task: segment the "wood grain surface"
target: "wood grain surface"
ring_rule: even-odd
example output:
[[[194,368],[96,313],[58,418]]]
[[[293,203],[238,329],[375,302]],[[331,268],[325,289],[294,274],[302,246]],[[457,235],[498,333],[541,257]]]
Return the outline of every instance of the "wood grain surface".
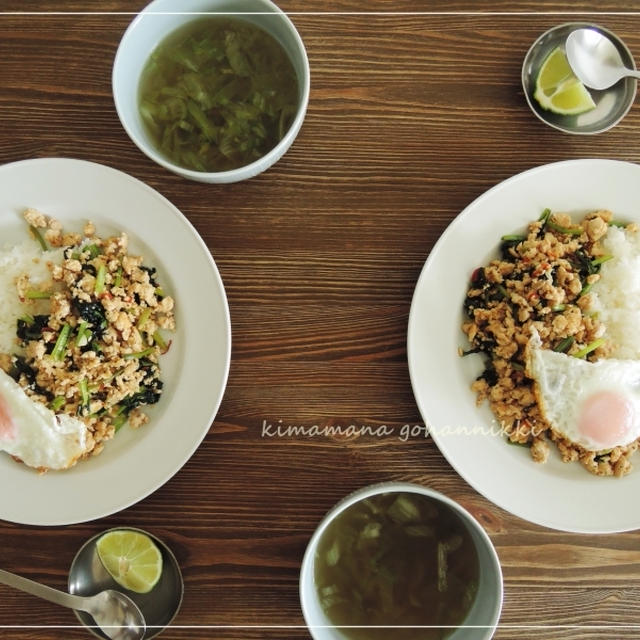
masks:
[[[529,112],[520,83],[521,61],[532,42],[550,26],[571,20],[591,20],[616,32],[640,56],[640,2],[527,2],[487,1],[281,0],[305,41],[313,74],[308,114],[294,146],[274,168],[244,183],[217,186],[188,182],[155,165],[137,150],[119,123],[111,95],[111,67],[120,38],[143,0],[0,0],[0,163],[54,156],[81,158],[112,166],[141,179],[172,201],[197,228],[217,263],[226,288],[233,327],[232,363],[224,400],[207,437],[183,469],[155,493],[128,509],[98,521],[63,527],[31,527],[0,521],[0,567],[63,589],[74,553],[89,536],[115,525],[141,526],[166,541],[178,557],[185,579],[185,598],[174,626],[160,637],[235,640],[308,638],[298,600],[298,570],[308,540],[326,510],[350,491],[378,481],[409,480],[433,487],[460,502],[480,520],[496,546],[504,572],[506,598],[496,640],[534,637],[548,640],[640,637],[640,533],[578,535],[549,530],[512,516],[481,497],[455,473],[429,438],[366,437],[352,439],[263,437],[263,424],[330,425],[423,425],[410,386],[405,343],[411,297],[422,265],[446,225],[472,200],[503,179],[537,165],[572,158],[593,157],[640,161],[640,110],[637,104],[616,128],[599,136],[568,136],[545,126]],[[0,637],[21,640],[89,637],[71,613],[0,585]]]

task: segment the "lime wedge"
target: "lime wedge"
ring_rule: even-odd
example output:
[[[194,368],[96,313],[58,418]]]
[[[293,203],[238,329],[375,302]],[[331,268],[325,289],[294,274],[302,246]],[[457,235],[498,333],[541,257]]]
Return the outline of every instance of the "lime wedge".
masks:
[[[575,115],[592,110],[596,106],[590,93],[572,72],[565,54],[561,47],[556,47],[545,60],[536,79],[536,88],[534,97],[543,108],[562,115]]]
[[[99,557],[105,568],[118,584],[127,589],[139,593],[147,593],[156,585],[160,578],[163,564],[161,552],[150,537],[140,532],[129,530],[114,530],[106,533],[98,539],[96,546]]]

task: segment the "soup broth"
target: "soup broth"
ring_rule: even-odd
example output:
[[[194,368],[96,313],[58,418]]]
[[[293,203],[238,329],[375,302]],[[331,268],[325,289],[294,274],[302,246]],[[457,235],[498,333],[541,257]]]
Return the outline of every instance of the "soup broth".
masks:
[[[476,596],[478,587],[479,565],[477,553],[469,532],[459,516],[435,500],[417,493],[396,493],[379,494],[359,501],[339,514],[327,528],[320,539],[315,560],[315,581],[321,605],[331,623],[337,626],[399,626],[415,628],[341,629],[346,638],[357,640],[437,640],[447,637],[454,629],[448,628],[462,623]]]
[[[171,161],[185,168],[206,172],[226,171],[247,165],[263,156],[276,146],[293,122],[298,106],[298,86],[296,73],[284,49],[276,39],[255,24],[238,18],[208,17],[191,21],[168,36],[153,51],[142,73],[139,88],[139,109],[147,131],[157,149]]]

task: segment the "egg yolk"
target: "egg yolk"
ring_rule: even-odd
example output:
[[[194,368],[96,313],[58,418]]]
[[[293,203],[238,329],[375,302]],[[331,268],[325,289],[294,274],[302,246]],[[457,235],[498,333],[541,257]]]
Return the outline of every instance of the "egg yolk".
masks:
[[[15,438],[15,424],[12,418],[8,404],[1,393],[0,395],[0,439],[9,440]]]
[[[624,395],[617,392],[608,390],[609,391],[600,391],[589,396],[585,401],[582,407],[577,426],[581,434],[588,438],[598,446],[604,449],[627,444],[633,440],[631,433],[634,422],[634,410],[633,405]]]

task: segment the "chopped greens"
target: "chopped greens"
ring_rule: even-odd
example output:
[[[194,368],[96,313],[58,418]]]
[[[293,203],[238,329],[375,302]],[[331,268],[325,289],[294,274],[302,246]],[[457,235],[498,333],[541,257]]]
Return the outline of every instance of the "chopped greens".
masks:
[[[88,322],[82,321],[79,326],[77,332],[75,345],[80,347],[85,346],[91,337],[91,333],[88,329]]]
[[[575,340],[574,336],[567,336],[561,340],[553,347],[553,351],[558,352],[566,353],[569,349]]]
[[[582,235],[583,229],[579,227],[578,228],[570,227],[565,227],[556,223],[549,218],[546,222],[546,226],[551,229],[557,232],[564,234],[578,236]]]
[[[236,18],[208,17],[191,21],[171,34],[154,50],[143,71],[140,84],[139,108],[142,119],[155,145],[173,162],[189,169],[206,172],[230,170],[251,163],[266,154],[280,141],[292,123],[298,105],[298,87],[296,73],[284,49],[276,39],[255,24]]]
[[[140,331],[142,329],[149,319],[151,315],[151,308],[147,308],[143,310],[143,311],[140,315],[137,322],[137,327]]]
[[[25,292],[25,298],[33,300],[38,299],[49,299],[51,296],[51,292],[46,291],[34,290],[29,290]]]
[[[509,256],[509,250],[519,244],[526,239],[526,235],[516,234],[508,234],[501,237],[500,250],[503,258],[508,260]]]
[[[588,344],[580,350],[573,355],[577,358],[583,358],[593,351],[594,351],[602,345],[603,345],[605,341],[604,338],[598,338]]]
[[[33,225],[29,225],[30,232],[39,244],[43,251],[48,251],[48,246],[39,229]]]
[[[107,322],[104,308],[99,301],[92,301],[88,302],[74,298],[72,302],[75,311],[82,320],[88,323],[91,328],[91,332],[94,337],[101,338],[107,326]]]
[[[604,255],[599,257],[592,260],[591,263],[593,267],[597,267],[606,262],[614,258],[613,257],[612,255]]]
[[[161,349],[162,353],[165,353],[168,349],[171,343],[167,343],[159,331],[158,330],[153,333],[153,340],[156,345]]]
[[[94,292],[99,295],[105,291],[106,267],[104,263],[100,263],[98,268],[94,288]]]
[[[42,336],[43,330],[48,326],[49,316],[41,314],[33,316],[26,314],[17,319],[17,336],[24,342],[31,340],[39,340]]]
[[[394,522],[402,524],[414,522],[420,519],[420,512],[419,510],[411,498],[401,492],[388,509],[387,514]]]
[[[539,217],[538,220],[542,222],[544,227],[548,221],[551,215],[551,209],[549,208],[545,208]]]
[[[51,402],[49,406],[51,410],[55,412],[62,408],[66,402],[66,398],[63,396],[56,396]]]
[[[101,248],[95,244],[92,243],[84,247],[82,251],[84,252],[88,252],[89,255],[92,259],[97,257],[97,256],[101,254]]]
[[[65,323],[62,328],[55,343],[54,347],[51,353],[52,359],[60,361],[64,359],[68,339],[71,329],[70,325],[67,323]]]
[[[79,382],[79,388],[81,396],[81,403],[78,408],[79,413],[82,414],[85,412],[88,412],[90,404],[90,394],[88,386],[87,380],[83,378]]]
[[[148,356],[154,352],[154,347],[152,346],[138,352],[126,353],[122,356],[125,360],[134,359],[140,359]]]

